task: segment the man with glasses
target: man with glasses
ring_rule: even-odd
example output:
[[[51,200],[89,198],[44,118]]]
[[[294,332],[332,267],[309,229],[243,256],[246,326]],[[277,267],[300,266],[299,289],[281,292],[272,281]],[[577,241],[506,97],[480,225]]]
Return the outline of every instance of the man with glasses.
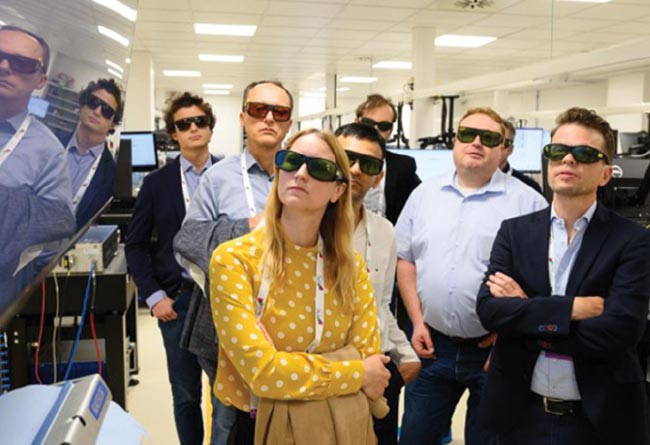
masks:
[[[413,324],[412,344],[422,361],[422,369],[417,379],[406,387],[405,406],[400,443],[405,445],[438,444],[447,430],[449,420],[461,396],[466,389],[470,390],[465,429],[465,444],[472,445],[494,444],[494,438],[477,427],[477,408],[485,378],[483,368],[495,337],[483,328],[475,311],[476,296],[483,278],[493,240],[503,219],[528,213],[546,207],[544,199],[524,184],[498,170],[504,138],[503,118],[489,108],[469,109],[460,121],[453,149],[454,171],[427,180],[412,193],[396,225],[398,286]]]
[[[146,176],[138,195],[128,233],[125,249],[128,266],[140,293],[144,295],[153,316],[157,318],[162,335],[167,359],[167,369],[173,397],[175,423],[179,440],[182,445],[202,444],[204,433],[201,408],[201,367],[195,355],[180,347],[181,335],[192,294],[195,290],[194,282],[188,272],[178,265],[173,255],[173,238],[180,227],[200,178],[216,160],[209,152],[208,147],[216,121],[210,104],[198,96],[186,92],[181,95],[171,98],[164,112],[164,119],[167,133],[180,149],[180,155],[172,162]],[[212,423],[214,431],[218,408],[212,396],[213,410]],[[152,240],[152,234],[156,234],[156,241]],[[214,379],[214,375],[207,374],[210,379]]]
[[[420,369],[420,361],[404,333],[399,328],[396,320],[389,308],[394,286],[396,262],[396,249],[394,229],[390,221],[365,209],[364,199],[368,191],[378,186],[383,176],[383,162],[385,150],[385,142],[378,132],[368,126],[357,123],[352,123],[339,128],[335,133],[346,152],[351,165],[351,181],[352,201],[355,220],[355,228],[354,237],[355,249],[361,253],[365,259],[376,302],[382,341],[381,351],[392,358],[387,366],[391,374],[389,385],[384,392],[390,411],[384,419],[374,419],[374,429],[380,445],[397,445],[399,394],[404,384],[414,380]]]
[[[410,194],[421,182],[416,172],[416,165],[414,159],[410,157],[386,151],[385,175],[377,188],[370,191],[366,197],[365,202],[367,209],[386,217],[391,223],[395,224]],[[384,140],[388,142],[392,133],[394,125],[397,119],[397,113],[395,107],[389,100],[378,94],[372,94],[356,108],[356,122],[371,126],[377,130]]]
[[[542,195],[542,190],[539,184],[535,180],[521,172],[512,168],[508,161],[509,156],[512,155],[514,148],[514,141],[516,134],[515,126],[509,121],[505,121],[504,123],[506,130],[504,142],[504,148],[502,151],[502,155],[499,167],[501,171],[518,179]]]
[[[63,238],[74,233],[75,223],[72,208],[72,195],[70,181],[67,174],[66,154],[58,140],[48,128],[28,113],[28,104],[33,91],[44,88],[47,78],[46,72],[49,62],[49,48],[44,39],[30,32],[14,26],[0,27],[0,185],[16,190],[16,197],[20,192],[37,201],[28,203],[26,198],[11,204],[15,206],[31,205],[30,217],[35,217],[37,210],[46,211],[47,215],[39,215],[37,223],[42,223],[42,219],[48,219],[49,224],[41,226],[38,232],[22,233],[27,244],[38,244]],[[21,209],[2,208],[7,212],[21,213]],[[36,257],[36,248],[31,258]]]
[[[244,90],[240,122],[246,134],[246,147],[240,155],[232,156],[220,162],[202,177],[184,223],[174,241],[174,249],[181,264],[200,269],[201,273],[195,275],[198,284],[207,292],[206,281],[209,261],[213,250],[222,242],[244,235],[254,228],[261,219],[267,197],[271,188],[275,156],[292,125],[293,98],[290,93],[280,82],[265,80],[249,84]],[[194,295],[184,332],[183,345],[200,357],[205,371],[214,378],[217,372],[218,345],[209,300],[203,295]],[[232,439],[241,438],[250,432],[250,419],[235,417],[236,410],[231,407],[226,410],[222,405],[218,419],[216,444],[224,445],[232,429]]]
[[[122,94],[120,88],[114,80],[102,78],[91,82],[79,94],[79,122],[74,132],[58,135],[67,150],[68,170],[72,186],[73,205],[75,210],[78,228],[83,226],[107,201],[112,196],[115,167],[115,161],[106,143],[106,136],[114,132],[114,128],[121,123],[123,108]]]
[[[611,179],[615,140],[609,123],[591,110],[575,107],[558,115],[550,144],[543,148],[548,162],[548,179],[553,195],[551,208],[504,222],[496,237],[485,279],[478,296],[477,311],[483,326],[500,334],[493,352],[479,416],[485,427],[498,433],[501,444],[571,444],[650,444],[648,401],[644,386],[645,379],[636,350],[646,324],[650,294],[650,240],[647,230],[607,209],[597,202],[597,190]]]

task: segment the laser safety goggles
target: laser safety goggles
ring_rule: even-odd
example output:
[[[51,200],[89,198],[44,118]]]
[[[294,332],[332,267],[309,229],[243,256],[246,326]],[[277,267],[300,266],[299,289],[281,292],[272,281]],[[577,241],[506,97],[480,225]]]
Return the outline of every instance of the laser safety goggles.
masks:
[[[561,161],[569,152],[578,163],[594,163],[603,160],[607,163],[609,163],[607,155],[592,147],[584,145],[576,146],[572,146],[556,143],[551,143],[543,147],[543,154],[545,158],[554,161]]]
[[[479,136],[481,144],[487,147],[492,148],[496,147],[502,143],[504,139],[502,135],[494,131],[477,129],[468,127],[459,127],[459,129],[456,136],[459,141],[465,143],[471,143],[475,140],[476,136]]]
[[[378,129],[378,130],[383,132],[391,130],[393,126],[393,122],[386,121],[382,121],[378,122],[366,117],[360,117],[359,122],[365,125],[373,127]]]
[[[274,105],[258,102],[247,102],[244,107],[244,111],[251,117],[259,119],[264,119],[271,110],[273,117],[273,119],[278,122],[287,122],[291,117],[291,108],[286,106]]]
[[[382,171],[383,165],[383,160],[381,159],[351,151],[345,150],[349,162],[350,168],[357,162],[359,163],[359,167],[362,172],[368,175],[374,176],[378,174]]]
[[[110,105],[100,98],[92,94],[88,94],[85,100],[85,104],[89,109],[94,110],[101,106],[101,114],[104,118],[108,120],[112,119],[115,114],[115,111]]]
[[[23,56],[0,51],[0,63],[5,60],[7,61],[12,71],[22,74],[33,74],[39,71],[44,71],[43,62],[39,59],[35,59]]]
[[[289,172],[297,171],[303,164],[307,164],[307,170],[310,176],[316,180],[330,182],[334,181],[347,182],[335,162],[327,159],[306,156],[291,150],[279,150],[275,156],[275,165],[280,169]]]
[[[190,129],[192,123],[194,123],[198,129],[202,129],[208,127],[211,123],[210,117],[206,115],[202,115],[200,116],[194,116],[186,118],[180,119],[174,122],[175,127],[179,131],[184,132]]]

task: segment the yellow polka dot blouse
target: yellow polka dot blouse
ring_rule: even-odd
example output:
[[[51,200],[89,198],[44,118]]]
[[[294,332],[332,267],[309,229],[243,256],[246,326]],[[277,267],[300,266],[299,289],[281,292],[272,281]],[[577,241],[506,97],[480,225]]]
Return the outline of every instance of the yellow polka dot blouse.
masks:
[[[271,284],[261,320],[273,342],[268,341],[256,322],[254,303],[261,281],[262,232],[258,230],[241,237],[222,244],[214,252],[210,262],[211,303],[213,319],[219,338],[218,368],[214,391],[221,402],[250,412],[250,389],[258,398],[320,400],[333,396],[355,393],[361,389],[363,378],[362,360],[334,362],[317,355],[351,344],[365,357],[380,352],[380,337],[374,300],[365,265],[360,255],[356,255],[357,266],[355,303],[352,311],[343,312],[341,301],[325,288],[325,317],[321,342],[312,355],[304,352],[314,338],[315,283],[317,247],[305,248],[287,243],[286,256],[286,276],[284,282]]]

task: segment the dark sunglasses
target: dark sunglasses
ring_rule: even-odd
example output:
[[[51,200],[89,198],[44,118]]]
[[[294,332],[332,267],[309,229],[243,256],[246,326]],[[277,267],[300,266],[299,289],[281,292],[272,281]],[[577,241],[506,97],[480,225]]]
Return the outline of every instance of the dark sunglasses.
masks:
[[[280,169],[289,172],[297,171],[303,164],[307,164],[307,170],[310,176],[317,180],[329,182],[334,181],[347,182],[335,162],[327,159],[307,156],[301,154],[290,150],[279,150],[275,156],[275,165]]]
[[[368,175],[374,176],[378,174],[382,171],[383,165],[383,160],[381,159],[351,151],[345,150],[350,166],[351,167],[357,162],[359,163],[359,167],[362,172]]]
[[[360,117],[359,120],[360,123],[369,126],[376,128],[379,130],[383,132],[391,130],[393,126],[393,123],[388,121],[383,121],[377,122],[369,118],[364,117]]]
[[[466,127],[459,127],[457,138],[460,142],[467,143],[473,142],[477,136],[479,136],[481,144],[487,147],[492,148],[496,147],[502,143],[504,139],[502,135],[496,132]]]
[[[178,131],[184,132],[190,129],[192,122],[197,126],[195,127],[202,129],[208,127],[211,123],[209,116],[206,115],[194,116],[177,120],[173,123]]]
[[[85,104],[89,109],[94,110],[98,108],[96,107],[101,107],[101,114],[104,118],[108,120],[112,119],[116,111],[107,103],[98,97],[92,94],[88,94],[85,100]]]
[[[244,107],[244,111],[250,116],[254,118],[262,119],[266,117],[269,111],[272,111],[273,119],[278,122],[287,122],[291,117],[291,108],[289,107],[277,105],[273,105],[257,102],[247,102]]]
[[[594,163],[603,160],[607,163],[609,163],[607,155],[592,147],[583,145],[579,146],[569,146],[557,143],[552,143],[543,147],[543,153],[545,158],[554,161],[561,161],[569,152],[578,163]]]
[[[506,138],[505,140],[504,138],[504,147],[507,149],[513,146],[514,141],[511,139]]]
[[[22,74],[33,74],[39,71],[44,71],[42,60],[29,58],[24,56],[4,52],[0,51],[0,62],[6,60],[8,63],[12,71]]]

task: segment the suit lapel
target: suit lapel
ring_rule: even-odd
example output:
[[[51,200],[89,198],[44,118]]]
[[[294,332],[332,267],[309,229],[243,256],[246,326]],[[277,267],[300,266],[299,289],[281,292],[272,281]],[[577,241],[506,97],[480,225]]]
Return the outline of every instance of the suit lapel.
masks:
[[[531,284],[534,289],[539,291],[542,295],[546,295],[550,294],[550,283],[548,269],[548,250],[550,234],[550,206],[545,211],[538,212],[534,215],[530,229],[529,236],[526,237],[530,242],[521,245],[525,248],[522,252],[523,258],[530,256],[531,267],[534,272],[531,276],[532,277]],[[536,252],[532,256],[531,252]],[[534,235],[539,234],[539,236]]]
[[[395,202],[396,185],[397,177],[396,166],[393,158],[392,153],[386,151],[386,160],[385,191],[386,207],[388,207],[391,203]],[[388,214],[388,208],[385,213]]]
[[[170,190],[169,190],[172,203],[180,221],[184,219],[186,213],[185,209],[180,176],[180,154],[170,166],[168,173],[170,176],[168,184],[170,185]]]
[[[570,275],[567,284],[566,295],[576,295],[584,279],[606,240],[612,227],[608,224],[609,216],[607,209],[598,204],[594,215],[587,228],[583,238],[581,247]]]

